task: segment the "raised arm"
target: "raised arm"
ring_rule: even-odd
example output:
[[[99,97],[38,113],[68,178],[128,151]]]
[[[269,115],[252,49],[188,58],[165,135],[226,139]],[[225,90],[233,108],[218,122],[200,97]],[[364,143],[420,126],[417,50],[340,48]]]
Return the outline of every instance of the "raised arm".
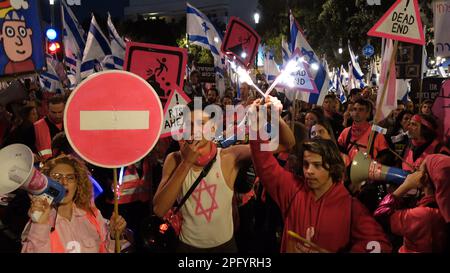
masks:
[[[294,174],[281,167],[273,155],[271,151],[261,151],[261,147],[262,141],[250,141],[250,144],[253,162],[256,173],[260,179],[261,182],[271,196],[281,209],[283,214],[287,208],[290,201],[294,195],[303,185],[295,176]]]
[[[196,144],[188,144],[186,141],[180,148],[181,153],[175,152],[168,155],[164,163],[162,177],[161,181],[153,200],[153,206],[154,212],[157,216],[162,217],[171,209],[176,200],[179,193],[182,189],[183,183],[189,171],[192,167],[199,154],[197,150]]]

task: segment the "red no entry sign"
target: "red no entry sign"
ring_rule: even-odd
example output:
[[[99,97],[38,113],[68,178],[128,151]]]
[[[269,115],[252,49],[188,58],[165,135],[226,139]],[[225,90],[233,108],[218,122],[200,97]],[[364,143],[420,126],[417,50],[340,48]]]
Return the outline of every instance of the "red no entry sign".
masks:
[[[64,127],[69,142],[76,152],[85,160],[95,165],[108,168],[114,168],[129,165],[138,161],[151,151],[159,138],[163,119],[163,113],[160,99],[152,87],[144,80],[138,76],[126,71],[108,71],[95,74],[84,81],[74,90],[68,100],[64,115]]]

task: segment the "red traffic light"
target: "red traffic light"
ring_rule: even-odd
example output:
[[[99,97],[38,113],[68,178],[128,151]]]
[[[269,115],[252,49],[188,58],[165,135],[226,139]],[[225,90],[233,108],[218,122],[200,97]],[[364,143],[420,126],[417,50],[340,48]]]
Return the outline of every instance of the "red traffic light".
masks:
[[[48,52],[51,54],[55,54],[59,51],[60,47],[60,46],[59,42],[52,42],[48,44]]]

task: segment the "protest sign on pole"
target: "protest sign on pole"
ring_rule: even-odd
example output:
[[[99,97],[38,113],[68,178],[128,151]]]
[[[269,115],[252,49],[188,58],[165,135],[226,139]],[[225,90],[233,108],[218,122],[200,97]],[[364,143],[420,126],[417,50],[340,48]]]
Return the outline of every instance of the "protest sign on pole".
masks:
[[[367,35],[390,39],[394,40],[423,45],[425,44],[425,39],[419,9],[419,5],[417,0],[398,0],[369,31]]]
[[[182,48],[152,44],[128,42],[126,48],[124,70],[129,71],[145,79],[155,90],[160,98],[166,101],[174,89],[183,90],[187,59],[187,50]]]
[[[254,29],[253,29],[240,19],[236,17],[231,17],[227,27],[226,33],[222,44],[221,51],[226,55],[236,60],[244,66],[248,68],[254,62],[258,49],[261,39]]]
[[[174,135],[178,135],[182,133],[183,121],[183,110],[191,100],[184,92],[176,89],[172,92],[167,101],[164,108],[164,116],[161,134],[160,138],[168,137]]]

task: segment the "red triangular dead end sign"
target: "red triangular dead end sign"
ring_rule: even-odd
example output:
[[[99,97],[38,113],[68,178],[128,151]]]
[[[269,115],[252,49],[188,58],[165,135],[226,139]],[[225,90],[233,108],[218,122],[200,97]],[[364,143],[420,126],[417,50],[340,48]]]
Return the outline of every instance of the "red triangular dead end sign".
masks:
[[[399,0],[391,6],[391,7],[373,27],[369,30],[368,35],[396,40],[411,43],[423,45],[425,44],[425,39],[423,30],[423,26],[421,21],[418,0]]]

